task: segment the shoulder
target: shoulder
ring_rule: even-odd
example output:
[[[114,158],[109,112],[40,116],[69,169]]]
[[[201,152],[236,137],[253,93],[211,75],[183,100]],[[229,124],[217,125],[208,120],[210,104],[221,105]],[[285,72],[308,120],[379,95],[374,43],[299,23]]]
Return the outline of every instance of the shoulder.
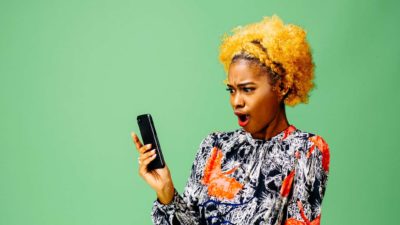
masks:
[[[324,170],[327,172],[329,171],[330,157],[330,151],[328,143],[327,143],[323,137],[317,134],[297,129],[292,138],[298,140],[296,141],[302,142],[302,146],[303,146],[302,152],[306,159],[320,161],[321,164]]]
[[[305,143],[307,148],[312,147],[310,146],[316,145],[319,147],[328,148],[328,144],[327,143],[323,137],[317,134],[301,130],[297,128],[296,129],[293,133],[292,138]]]

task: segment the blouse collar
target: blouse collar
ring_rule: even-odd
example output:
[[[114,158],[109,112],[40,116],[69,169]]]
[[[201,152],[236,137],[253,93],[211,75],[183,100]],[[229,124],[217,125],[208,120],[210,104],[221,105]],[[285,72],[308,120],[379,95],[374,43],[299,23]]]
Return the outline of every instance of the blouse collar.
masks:
[[[285,129],[280,132],[274,136],[268,139],[257,139],[253,138],[251,134],[243,129],[243,128],[240,129],[241,133],[245,135],[247,140],[250,144],[254,146],[258,146],[266,143],[270,143],[280,141],[282,141],[287,138],[297,130],[297,129],[293,124],[291,125],[290,125]]]

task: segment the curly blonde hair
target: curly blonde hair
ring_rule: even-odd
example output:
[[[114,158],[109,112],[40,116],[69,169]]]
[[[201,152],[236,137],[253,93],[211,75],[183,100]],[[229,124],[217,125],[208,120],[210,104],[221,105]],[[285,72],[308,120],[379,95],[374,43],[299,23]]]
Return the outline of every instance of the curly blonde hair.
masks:
[[[268,69],[274,83],[274,90],[278,88],[287,90],[284,99],[284,105],[294,106],[299,103],[308,103],[309,93],[314,87],[313,79],[314,77],[314,65],[309,45],[306,40],[306,32],[298,26],[291,24],[284,24],[278,16],[274,15],[271,17],[264,17],[262,21],[244,26],[245,27],[238,26],[232,30],[233,35],[230,36],[225,33],[220,48],[220,53],[219,58],[227,74],[229,70],[230,64],[239,58],[251,59],[255,59]]]

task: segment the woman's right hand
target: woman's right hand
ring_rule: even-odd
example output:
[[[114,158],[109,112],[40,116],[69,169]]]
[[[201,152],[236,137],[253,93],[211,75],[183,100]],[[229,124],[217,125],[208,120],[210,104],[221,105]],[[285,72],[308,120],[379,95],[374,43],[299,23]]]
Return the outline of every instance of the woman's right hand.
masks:
[[[159,201],[163,204],[169,204],[173,199],[174,195],[174,191],[175,191],[170,172],[166,164],[164,168],[156,169],[149,171],[147,170],[147,166],[151,161],[155,159],[156,153],[154,149],[150,151],[151,147],[151,144],[143,145],[140,141],[137,135],[133,131],[131,134],[134,143],[139,154],[138,163],[139,161],[139,174],[155,191],[157,195]]]

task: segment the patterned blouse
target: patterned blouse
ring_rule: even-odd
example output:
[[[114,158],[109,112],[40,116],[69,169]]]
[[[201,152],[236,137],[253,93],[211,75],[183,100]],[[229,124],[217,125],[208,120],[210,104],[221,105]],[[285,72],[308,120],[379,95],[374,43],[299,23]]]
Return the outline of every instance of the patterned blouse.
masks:
[[[210,134],[203,140],[197,153],[192,168],[191,173],[182,196],[175,191],[174,199],[170,204],[164,205],[156,200],[153,205],[152,218],[154,224],[180,224],[184,225],[195,224],[235,224],[296,225],[319,225],[321,217],[321,206],[327,182],[329,167],[330,156],[328,144],[320,136],[297,129],[293,124],[273,137],[267,140],[255,139],[242,128],[229,132],[215,132]]]

